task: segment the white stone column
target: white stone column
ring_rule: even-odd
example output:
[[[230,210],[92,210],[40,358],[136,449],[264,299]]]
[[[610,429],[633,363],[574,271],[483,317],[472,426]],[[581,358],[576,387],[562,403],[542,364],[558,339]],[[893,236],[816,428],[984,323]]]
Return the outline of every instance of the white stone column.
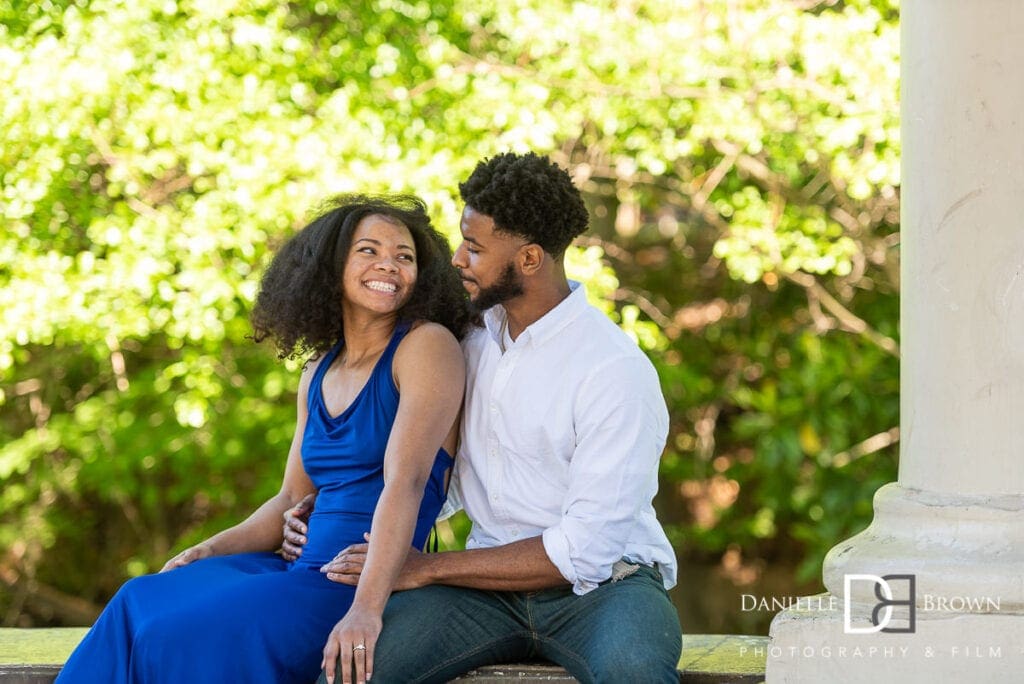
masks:
[[[831,549],[822,574],[828,593],[803,609],[783,611],[772,622],[768,682],[1024,682],[1024,0],[904,0],[901,5],[902,76],[901,315],[901,434],[899,480],[880,489],[874,499],[875,516],[870,528]],[[878,602],[872,581],[853,581],[846,597],[845,575],[913,574],[916,582],[913,633],[854,634],[844,629],[844,606],[849,597],[853,629],[872,627],[868,617]],[[888,628],[910,628],[909,608],[896,605]],[[894,581],[895,599],[906,598],[907,582]]]

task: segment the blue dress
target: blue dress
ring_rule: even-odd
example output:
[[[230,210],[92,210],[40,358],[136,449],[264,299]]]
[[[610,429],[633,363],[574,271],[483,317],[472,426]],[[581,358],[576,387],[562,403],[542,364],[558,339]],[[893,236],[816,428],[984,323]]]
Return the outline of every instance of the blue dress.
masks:
[[[233,681],[308,684],[318,677],[325,638],[350,607],[356,588],[329,581],[318,569],[347,545],[362,542],[383,487],[384,452],[400,399],[390,371],[395,350],[410,326],[400,322],[363,389],[350,406],[336,417],[330,415],[323,401],[322,384],[324,374],[341,349],[341,341],[326,356],[311,380],[308,398],[308,418],[303,437],[303,465],[319,492],[308,526],[307,543],[298,561],[290,564],[274,553],[251,553],[208,558],[165,573],[142,576],[126,582],[109,603],[57,678],[58,683],[181,682],[220,682]],[[442,449],[437,454],[418,515],[413,544],[421,549],[445,497],[444,477],[453,459]]]

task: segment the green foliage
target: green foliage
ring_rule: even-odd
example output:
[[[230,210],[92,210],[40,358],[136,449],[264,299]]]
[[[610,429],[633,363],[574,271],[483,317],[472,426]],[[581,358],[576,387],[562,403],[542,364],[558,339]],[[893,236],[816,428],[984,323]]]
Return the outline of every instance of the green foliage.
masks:
[[[868,521],[873,489],[895,477],[898,170],[896,6],[885,0],[836,2],[645,0],[629,2],[375,0],[359,3],[156,0],[28,3],[0,0],[0,312],[0,580],[28,578],[89,599],[105,599],[124,577],[158,568],[170,552],[238,519],[277,488],[291,434],[298,367],[251,343],[247,318],[268,255],[329,195],[349,191],[414,191],[425,198],[441,228],[457,236],[458,183],[480,158],[505,150],[546,152],[573,169],[594,216],[593,230],[569,259],[571,272],[589,283],[593,299],[648,351],[660,371],[673,421],[657,505],[682,556],[717,558],[732,543],[752,558],[801,558],[812,576],[827,548]],[[19,620],[17,602],[0,599],[7,623]]]

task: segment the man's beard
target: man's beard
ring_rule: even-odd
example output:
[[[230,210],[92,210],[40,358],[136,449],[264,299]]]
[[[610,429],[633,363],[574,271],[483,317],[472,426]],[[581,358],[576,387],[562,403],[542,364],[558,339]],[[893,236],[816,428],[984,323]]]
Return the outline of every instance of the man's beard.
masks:
[[[506,266],[498,280],[493,285],[480,289],[476,297],[470,300],[471,307],[478,312],[482,312],[498,304],[503,303],[524,293],[522,282],[511,261]]]

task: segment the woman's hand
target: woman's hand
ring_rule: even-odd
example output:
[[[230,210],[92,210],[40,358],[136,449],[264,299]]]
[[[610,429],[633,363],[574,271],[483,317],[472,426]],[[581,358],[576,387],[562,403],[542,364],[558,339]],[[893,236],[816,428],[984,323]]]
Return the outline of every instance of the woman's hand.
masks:
[[[198,560],[213,556],[212,548],[206,542],[202,542],[183,551],[168,561],[159,572],[164,572],[187,565]]]
[[[342,684],[363,684],[372,676],[374,649],[382,627],[381,614],[359,609],[353,606],[341,621],[336,624],[329,636],[323,651],[323,660],[320,666],[324,669],[328,684],[333,684],[336,680],[336,670],[340,670]]]

